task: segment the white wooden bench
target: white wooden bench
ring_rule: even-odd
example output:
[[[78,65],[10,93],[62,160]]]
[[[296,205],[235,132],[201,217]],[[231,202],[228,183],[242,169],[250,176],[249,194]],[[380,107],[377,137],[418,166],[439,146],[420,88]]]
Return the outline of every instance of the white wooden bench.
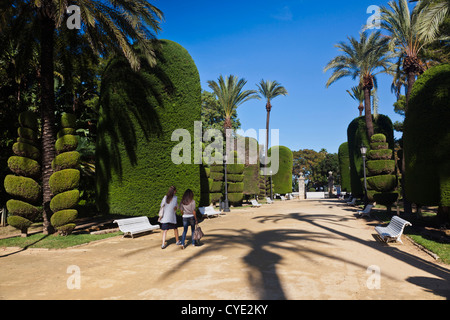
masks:
[[[255,200],[251,200],[252,207],[259,207],[262,205],[259,203]]]
[[[364,209],[365,210],[358,210],[357,213],[361,216],[359,217],[368,216],[370,217],[370,213],[373,207],[373,205],[372,204],[368,204]]]
[[[274,202],[270,197],[266,197],[266,200],[267,204],[273,204]]]
[[[347,202],[347,205],[355,205],[356,199],[357,198],[352,198],[352,200]]]
[[[119,230],[123,232],[124,236],[129,235],[133,238],[135,234],[137,234],[152,231],[160,228],[160,225],[151,225],[147,216],[141,216],[140,217],[136,217],[114,220],[113,223],[117,223],[119,227]]]
[[[204,216],[208,217],[208,218],[212,216],[219,216],[221,212],[220,211],[216,211],[213,207],[209,206],[205,207],[200,207],[198,208],[201,214]]]
[[[393,216],[390,222],[387,227],[385,227],[379,226],[375,227],[375,230],[385,242],[394,241],[399,241],[400,243],[404,243],[401,240],[401,236],[406,225],[407,226],[411,226],[413,225],[409,222],[397,216]]]
[[[280,196],[280,198],[282,201],[286,201],[286,197],[284,196]]]

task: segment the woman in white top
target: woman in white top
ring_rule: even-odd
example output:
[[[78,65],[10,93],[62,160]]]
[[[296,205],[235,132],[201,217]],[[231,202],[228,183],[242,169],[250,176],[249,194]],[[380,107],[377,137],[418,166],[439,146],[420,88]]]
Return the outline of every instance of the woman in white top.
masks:
[[[162,219],[160,220],[161,226],[162,231],[163,229],[162,238],[162,243],[161,248],[163,249],[167,247],[166,240],[166,235],[168,230],[173,229],[177,244],[177,245],[181,245],[181,242],[179,240],[176,217],[177,204],[176,189],[174,186],[171,186],[168,191],[166,195],[162,200],[161,205],[162,207],[164,204],[164,213]]]
[[[192,245],[197,245],[193,237],[194,232],[195,228],[195,224],[197,224],[197,218],[195,212],[195,203],[193,190],[187,189],[184,194],[180,203],[180,210],[182,214],[183,222],[183,228],[184,228],[181,241],[181,248],[184,249],[185,247],[185,241],[189,225],[191,226]]]

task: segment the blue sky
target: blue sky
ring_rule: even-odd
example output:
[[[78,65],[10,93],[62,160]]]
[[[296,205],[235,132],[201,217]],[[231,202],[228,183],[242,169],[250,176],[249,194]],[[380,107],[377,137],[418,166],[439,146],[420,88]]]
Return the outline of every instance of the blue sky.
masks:
[[[154,0],[153,4],[164,12],[165,18],[159,38],[173,40],[187,49],[196,63],[200,76],[202,88],[209,91],[206,81],[231,74],[244,78],[248,81],[245,89],[256,89],[256,85],[261,79],[278,81],[288,90],[289,96],[274,98],[269,128],[280,130],[280,145],[288,146],[291,150],[312,149],[319,151],[322,147],[333,153],[337,152],[339,145],[347,140],[346,132],[348,124],[359,115],[358,103],[350,98],[346,90],[358,84],[355,79],[341,79],[327,89],[324,85],[332,72],[323,73],[326,63],[339,53],[334,45],[350,36],[356,37],[371,14],[366,11],[370,5],[386,5],[388,1],[319,1],[252,1],[210,1]],[[264,100],[252,100],[239,106],[237,111],[243,130],[265,128],[266,114]],[[388,115],[393,122],[403,118],[393,112],[393,104],[396,100],[390,89],[392,78],[382,74],[378,79],[379,113]]]

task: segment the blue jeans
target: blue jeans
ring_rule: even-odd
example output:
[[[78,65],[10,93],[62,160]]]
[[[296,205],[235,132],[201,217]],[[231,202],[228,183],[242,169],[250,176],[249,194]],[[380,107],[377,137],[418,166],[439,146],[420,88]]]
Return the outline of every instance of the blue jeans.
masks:
[[[185,245],[185,241],[189,225],[191,226],[191,236],[192,238],[195,228],[195,218],[193,217],[189,218],[183,218],[183,228],[184,228],[182,236],[181,242],[183,246]],[[192,239],[192,242],[195,246],[195,240]]]

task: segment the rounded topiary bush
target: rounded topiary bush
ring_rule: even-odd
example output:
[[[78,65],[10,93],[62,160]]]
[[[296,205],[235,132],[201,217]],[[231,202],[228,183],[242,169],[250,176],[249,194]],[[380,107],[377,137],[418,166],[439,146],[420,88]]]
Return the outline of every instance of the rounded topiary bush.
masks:
[[[62,128],[62,129],[58,131],[57,135],[57,139],[58,139],[64,136],[65,135],[74,135],[76,134],[76,130],[73,128]]]
[[[51,191],[54,195],[58,194],[62,192],[77,188],[79,184],[80,178],[80,171],[76,169],[63,169],[65,170],[58,171],[51,175],[49,182],[50,187]]]
[[[64,209],[66,210],[62,210],[58,211],[52,215],[51,219],[51,223],[54,227],[59,228],[65,225],[70,224],[75,220],[78,214],[77,210],[73,209]]]
[[[40,213],[40,209],[33,205],[29,203],[19,200],[13,199],[11,199],[7,201],[6,206],[8,211],[13,214],[18,215],[31,221],[32,220]]]
[[[386,142],[386,136],[383,134],[378,133],[373,135],[372,134],[371,141],[373,143],[382,142]]]
[[[75,131],[76,121],[76,116],[73,114],[69,113],[65,113],[61,115],[61,126],[63,129],[69,129]]]
[[[8,160],[8,166],[11,171],[16,174],[22,176],[37,178],[40,174],[40,167],[39,163],[35,160],[29,158],[18,156],[11,156]]]
[[[33,141],[36,141],[38,138],[38,136],[37,132],[29,128],[23,127],[19,127],[18,130],[18,136],[21,138]]]
[[[26,236],[26,233],[29,227],[31,226],[32,222],[32,221],[28,219],[17,215],[12,215],[14,216],[9,216],[7,220],[8,220],[8,224],[22,231],[22,236]]]
[[[79,196],[80,196],[79,190],[73,189],[75,190],[71,190],[60,193],[53,197],[50,203],[50,207],[53,212],[55,213],[55,212],[63,210],[74,207],[76,206],[79,200]]]
[[[58,154],[71,151],[76,150],[76,149],[78,145],[78,140],[76,136],[74,135],[65,135],[56,140],[55,147],[55,148]]]
[[[367,177],[367,184],[370,189],[381,192],[388,190],[393,190],[397,185],[397,176],[395,175],[375,175],[377,176]]]
[[[369,150],[368,153],[368,159],[375,160],[389,160],[392,158],[392,154],[393,154],[391,149],[379,149],[375,150]]]
[[[174,185],[181,194],[188,188],[193,191],[196,203],[200,203],[201,192],[200,165],[192,163],[175,164],[172,159],[172,151],[180,142],[172,140],[172,133],[178,129],[185,129],[194,138],[195,121],[201,121],[201,87],[199,73],[192,58],[186,49],[171,40],[155,40],[157,64],[153,67],[149,66],[144,56],[140,56],[142,64],[139,71],[132,70],[124,57],[114,57],[108,61],[102,76],[101,89],[102,94],[99,103],[98,113],[96,151],[96,167],[97,205],[102,212],[123,215],[148,216],[152,218],[157,216],[161,201],[170,185]]]
[[[293,155],[292,151],[288,148],[284,146],[274,146],[269,149],[268,153],[270,158],[275,152],[278,152],[279,158],[279,165],[278,172],[273,174],[272,178],[274,185],[273,192],[281,194],[292,193],[292,181],[293,159]],[[270,164],[271,166],[274,164]]]
[[[366,164],[369,176],[384,174],[389,174],[395,171],[395,162],[391,160],[373,160],[371,161],[367,161]]]
[[[5,191],[12,196],[18,198],[22,199],[28,202],[35,203],[38,201],[41,194],[41,188],[38,182],[37,182],[31,178],[23,177],[24,176],[6,175],[4,183]]]
[[[12,148],[14,155],[8,159],[8,167],[15,174],[6,176],[4,182],[5,191],[14,198],[7,201],[7,208],[9,212],[8,224],[22,231],[22,236],[27,236],[27,232],[28,228],[39,213],[39,209],[33,205],[41,199],[41,186],[36,180],[40,174],[40,167],[39,163],[41,155],[39,149],[35,146],[39,145],[37,132],[38,124],[36,115],[32,112],[27,111],[19,114],[19,120],[18,137],[17,141]]]
[[[40,158],[40,153],[39,149],[34,146],[27,143],[19,142],[15,142],[17,143],[14,143],[12,148],[14,153],[18,156],[23,157],[32,158],[30,159],[39,160]]]
[[[78,167],[80,159],[80,153],[76,151],[72,151],[68,152],[65,152],[60,154],[56,156],[52,162],[52,169],[55,171],[59,171],[65,169],[74,168]]]
[[[78,203],[80,195],[78,188],[80,180],[80,172],[77,168],[79,163],[80,155],[76,150],[78,143],[78,138],[74,135],[75,131],[76,116],[66,113],[61,116],[61,125],[62,129],[58,132],[58,138],[55,144],[55,148],[58,154],[52,162],[52,167],[55,171],[51,176],[49,180],[50,187],[53,197],[50,202],[50,208],[53,212],[51,219],[51,223],[61,235],[69,235],[76,226],[74,223],[78,213],[74,208]]]

